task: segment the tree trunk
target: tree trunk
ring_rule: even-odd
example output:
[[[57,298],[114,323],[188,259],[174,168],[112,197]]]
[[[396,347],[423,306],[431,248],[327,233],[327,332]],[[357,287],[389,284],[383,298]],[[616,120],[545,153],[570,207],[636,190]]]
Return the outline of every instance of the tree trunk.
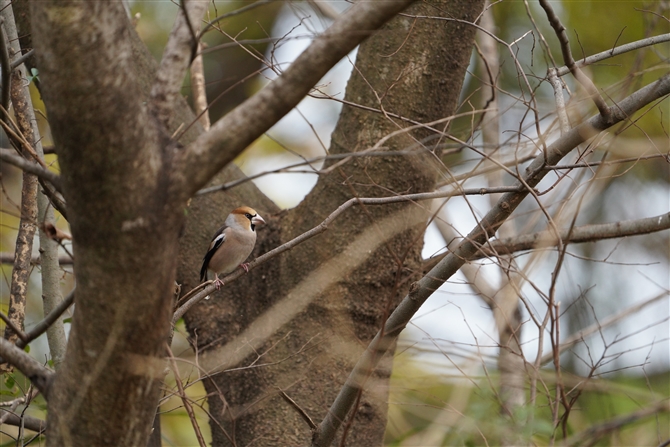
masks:
[[[57,152],[73,240],[74,262],[77,283],[76,306],[66,356],[48,393],[48,445],[138,446],[146,444],[162,385],[165,345],[170,328],[179,231],[182,225],[185,199],[170,182],[175,149],[148,109],[148,90],[155,72],[155,63],[132,30],[121,3],[93,2],[62,5],[35,1],[31,4],[33,35],[42,83],[42,91]]]
[[[427,211],[413,203],[372,207],[353,207],[329,226],[329,230],[227,286],[212,299],[193,308],[184,318],[197,347],[200,367],[213,375],[204,381],[209,397],[213,446],[244,445],[256,440],[267,446],[305,445],[311,437],[310,429],[297,410],[297,406],[318,423],[324,415],[357,358],[418,273]],[[393,114],[389,116],[345,104],[332,140],[330,154],[362,151],[375,145],[382,137],[410,125],[396,116],[427,123],[450,115],[456,110],[463,77],[469,61],[475,29],[463,24],[434,19],[417,18],[410,15],[450,17],[471,21],[482,11],[482,2],[447,1],[417,4],[361,45],[345,100]],[[405,157],[356,158],[322,175],[314,189],[296,209],[269,216],[267,227],[260,229],[255,256],[317,225],[345,201],[353,197],[383,196],[432,190],[441,173],[439,151],[432,152],[433,143],[420,141],[435,132],[423,129],[400,134],[383,143],[382,148],[397,150],[414,148],[414,153]],[[193,200],[182,242],[182,259],[178,276],[186,291],[197,283],[197,268],[210,237],[230,209],[246,203],[261,212],[273,210],[266,202],[233,201],[209,197]],[[371,375],[347,434],[347,445],[381,445],[385,431],[388,379],[392,366],[390,356],[380,370]]]

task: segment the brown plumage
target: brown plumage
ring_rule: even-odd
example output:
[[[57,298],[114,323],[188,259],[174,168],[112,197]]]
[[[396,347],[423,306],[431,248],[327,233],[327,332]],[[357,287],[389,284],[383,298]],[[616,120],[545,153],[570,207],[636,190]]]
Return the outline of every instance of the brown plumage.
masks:
[[[225,223],[215,234],[203,259],[200,275],[201,282],[206,279],[208,270],[214,272],[217,289],[224,283],[217,275],[224,275],[231,272],[239,266],[248,271],[247,264],[243,263],[253,250],[256,240],[255,228],[257,224],[266,223],[256,211],[249,207],[244,206],[235,209],[227,217]]]

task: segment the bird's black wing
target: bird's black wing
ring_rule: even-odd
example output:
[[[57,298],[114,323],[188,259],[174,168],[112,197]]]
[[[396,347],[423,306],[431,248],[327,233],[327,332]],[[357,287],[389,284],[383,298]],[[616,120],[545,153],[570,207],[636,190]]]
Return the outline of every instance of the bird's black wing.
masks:
[[[216,252],[221,246],[225,240],[226,236],[224,231],[228,226],[222,226],[217,232],[214,236],[211,242],[208,250],[203,259],[203,263],[201,268],[200,277],[200,281],[203,282],[206,278],[208,266],[211,259]]]

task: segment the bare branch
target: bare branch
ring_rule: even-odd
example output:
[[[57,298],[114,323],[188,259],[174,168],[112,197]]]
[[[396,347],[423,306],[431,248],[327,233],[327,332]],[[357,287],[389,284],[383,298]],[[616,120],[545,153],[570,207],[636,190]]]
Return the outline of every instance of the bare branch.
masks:
[[[9,110],[11,73],[11,65],[8,44],[8,40],[4,29],[5,17],[0,18],[0,60],[2,72],[2,90],[0,99],[0,103],[2,107],[2,115],[0,119],[4,120],[8,118],[5,112]]]
[[[441,191],[429,193],[422,193],[376,198],[353,198],[345,202],[334,211],[320,224],[308,231],[296,237],[290,241],[260,256],[248,264],[248,271],[284,252],[327,230],[329,225],[348,208],[354,205],[379,205],[412,201],[418,201],[464,195],[479,195],[491,193],[498,193],[514,191],[518,191],[520,187],[513,187],[481,188],[465,189],[450,191]],[[173,325],[193,306],[216,290],[212,280],[207,286],[187,300],[184,304],[175,311],[172,321]],[[247,272],[239,269],[221,279],[227,284],[239,278]],[[203,286],[199,285],[196,289]]]
[[[612,57],[642,48],[660,43],[670,42],[670,33],[651,37],[619,46],[587,57],[576,62],[576,66],[579,67],[587,66]],[[563,76],[570,73],[570,67],[564,66],[556,69],[558,76]]]
[[[34,325],[31,330],[23,334],[16,343],[17,347],[22,349],[35,339],[47,331],[56,320],[73,304],[75,296],[75,289],[73,289],[56,307],[52,309],[50,313],[42,320]],[[0,354],[0,362],[4,362],[1,356]]]
[[[50,229],[55,230],[55,222],[54,209],[47,196],[38,189],[37,194],[37,216],[39,232],[39,249],[42,261],[41,278],[44,313],[47,314],[63,300],[60,285],[61,271],[58,261],[58,243],[52,236]],[[12,101],[14,108],[15,120],[27,147],[33,148],[38,163],[45,167],[41,138],[39,131],[28,84],[25,80],[27,76],[27,68],[22,64],[15,68],[12,75],[16,86],[12,88]],[[47,330],[47,337],[50,353],[55,369],[63,362],[66,350],[67,340],[63,323],[59,321],[53,321]],[[18,34],[12,8],[8,6],[3,12],[5,30],[10,41],[13,54],[20,55],[21,51]],[[58,190],[60,185],[59,177],[54,175],[51,181]]]
[[[190,71],[191,77],[191,84],[194,108],[194,112],[205,131],[209,130],[210,126],[206,93],[203,60],[200,50],[202,49],[202,44],[198,42],[198,53],[193,60]]]
[[[21,56],[13,60],[11,64],[12,69],[14,69],[25,62],[33,56],[34,56],[34,49],[31,49]]]
[[[57,191],[53,187],[50,183],[40,180],[40,184],[45,195],[49,198],[50,202],[53,206],[66,220],[68,219],[67,208],[65,201],[62,195]]]
[[[15,367],[25,375],[31,382],[43,395],[48,400],[48,391],[51,379],[54,376],[52,371],[43,366],[24,351],[5,339],[0,338],[0,354],[4,360]]]
[[[583,432],[574,435],[564,441],[564,445],[568,446],[587,445],[593,445],[597,440],[611,432],[621,429],[624,426],[663,412],[670,412],[670,401],[666,401],[658,402],[646,408],[621,416],[614,418],[610,420],[590,427]],[[594,442],[584,443],[591,439]]]
[[[561,134],[563,134],[569,130],[570,126],[565,106],[565,102],[563,94],[563,84],[556,74],[556,68],[550,68],[548,74],[549,80],[554,90],[554,95],[556,104],[557,114],[559,119]]]
[[[183,181],[190,196],[206,183],[211,177],[299,103],[315,84],[343,57],[353,49],[370,34],[412,3],[412,0],[398,0],[382,2],[371,0],[363,0],[356,3],[309,46],[284,73],[254,96],[213,124],[209,132],[202,134],[188,149],[182,170],[183,174]]]
[[[670,212],[659,216],[634,220],[616,222],[605,224],[598,224],[588,225],[561,230],[559,233],[561,244],[591,242],[608,239],[647,234],[665,230],[670,228]],[[479,252],[472,258],[475,260],[495,256],[512,254],[521,251],[559,246],[558,239],[554,231],[543,231],[535,233],[502,239],[491,242],[481,247]],[[445,255],[439,255],[425,261],[424,270],[434,267]]]
[[[73,289],[63,300],[46,315],[44,319],[34,325],[32,329],[26,333],[26,342],[18,341],[16,346],[22,348],[47,330],[73,303],[75,296],[75,289]]]
[[[23,328],[24,324],[27,290],[30,273],[32,269],[30,263],[34,236],[37,229],[36,223],[37,211],[36,197],[37,193],[37,178],[31,174],[24,172],[21,196],[21,214],[19,228],[15,245],[15,254],[11,279],[8,317],[12,324],[5,327],[4,336],[7,340],[15,341],[19,335],[12,330],[12,327]],[[5,369],[5,364],[0,369]]]
[[[197,438],[200,447],[206,447],[206,444],[194,413],[193,408],[185,391],[174,356],[169,346],[166,346],[171,368],[172,369],[179,392],[179,396],[181,399]]]
[[[327,2],[323,2],[314,0],[308,0],[308,2],[313,9],[320,15],[325,18],[332,20],[336,20],[341,14]]]
[[[181,86],[187,69],[190,65],[192,56],[195,52],[191,50],[197,47],[197,38],[194,32],[198,30],[191,27],[195,24],[198,26],[208,6],[209,2],[194,0],[183,0],[163,54],[160,66],[156,73],[156,79],[151,91],[152,104],[159,120],[169,128],[169,121],[172,116],[176,99],[180,93]]]
[[[311,430],[316,430],[317,426],[307,412],[302,408],[290,397],[282,390],[280,388],[279,392],[280,396],[293,408],[296,410],[303,420],[307,423]]]
[[[24,171],[46,180],[53,184],[57,191],[61,191],[61,184],[59,175],[47,169],[16,154],[15,150],[2,148],[4,149],[0,149],[0,160],[6,162],[23,170]]]
[[[14,262],[14,258],[15,254],[8,252],[0,252],[0,264],[11,264]],[[73,265],[73,259],[69,256],[65,255],[61,255],[58,260],[60,265]],[[41,261],[39,255],[32,255],[30,261],[31,265],[39,265]]]
[[[25,415],[20,416],[13,413],[5,413],[7,417],[4,423],[14,426],[21,426],[29,430],[34,431],[39,433],[43,433],[46,429],[46,421],[31,416]],[[0,414],[4,412],[4,410],[0,410]]]
[[[601,321],[581,330],[577,333],[569,337],[564,341],[560,345],[556,350],[559,355],[581,341],[586,337],[625,318],[662,299],[668,297],[668,293],[664,292],[652,298],[630,307],[614,315],[609,316]],[[552,351],[539,358],[539,363],[536,359],[533,364],[543,365],[553,360],[554,354]]]
[[[441,131],[435,129],[434,125],[450,122],[454,119],[486,112],[491,110],[482,110],[470,111],[450,116],[426,123],[421,123],[384,111],[377,109],[365,108],[376,113],[383,113],[412,123],[412,126],[405,127],[391,133],[378,140],[375,145],[357,152],[334,154],[310,158],[294,164],[244,177],[221,185],[212,186],[199,190],[195,195],[202,195],[214,192],[227,190],[254,179],[273,173],[287,172],[296,173],[326,174],[351,159],[363,157],[388,157],[411,156],[420,156],[437,149],[439,146],[428,149],[423,145],[424,140],[404,150],[382,150],[387,141],[399,135],[405,134],[416,129],[428,129],[449,138],[450,136]],[[309,171],[297,171],[291,169],[300,166],[310,166],[317,162],[336,159],[343,160],[320,170],[313,169]],[[514,159],[514,164],[519,163],[518,159]]]
[[[354,368],[315,434],[312,447],[322,447],[329,446],[342,422],[351,408],[362,385],[361,379],[374,369],[383,355],[395,342],[396,338],[427,299],[467,261],[473,258],[480,247],[489,239],[529,193],[528,189],[521,191],[506,193],[457,248],[446,257],[419,281],[412,285],[408,294],[389,317],[383,327],[372,340]],[[526,175],[516,185],[534,187],[548,172],[542,168],[547,164],[555,164],[577,146],[619,121],[626,119],[638,110],[653,101],[670,93],[670,74],[644,87],[620,102],[611,112],[612,120],[607,120],[601,115],[596,116],[574,128],[547,147],[546,152],[538,156],[526,170]]]
[[[571,230],[561,230],[560,235],[562,243],[579,243],[651,233],[665,230],[670,228],[670,212],[659,216],[633,220],[616,222],[605,224],[598,224],[575,227]],[[477,258],[493,256],[503,254],[510,254],[520,251],[546,247],[552,247],[557,245],[558,241],[553,231],[544,231],[536,233],[498,240],[481,248],[481,254]]]
[[[12,419],[12,416],[16,417],[15,412],[20,405],[28,405],[33,398],[36,397],[39,392],[34,386],[30,386],[27,392],[23,396],[7,401],[2,402],[1,406],[4,407],[0,413],[0,426]],[[20,423],[21,421],[20,417],[19,419]]]
[[[555,13],[550,3],[546,0],[539,0],[540,4],[545,11],[549,21],[556,34],[561,46],[564,62],[577,81],[583,86],[596,105],[602,116],[608,120],[610,117],[610,110],[606,103],[591,80],[581,70],[576,64],[571,53],[569,40],[567,36],[565,28],[558,17]]]
[[[14,323],[15,322],[2,312],[0,312],[0,318],[14,334],[16,334],[20,340],[23,340],[26,344],[28,343],[26,334],[23,332],[22,328],[19,327]]]
[[[203,29],[198,35],[198,41],[202,38],[206,32],[215,27],[218,22],[227,18],[235,16],[244,13],[248,11],[272,2],[278,0],[257,0],[257,1],[233,11],[228,12],[216,17],[207,23],[207,24]]]

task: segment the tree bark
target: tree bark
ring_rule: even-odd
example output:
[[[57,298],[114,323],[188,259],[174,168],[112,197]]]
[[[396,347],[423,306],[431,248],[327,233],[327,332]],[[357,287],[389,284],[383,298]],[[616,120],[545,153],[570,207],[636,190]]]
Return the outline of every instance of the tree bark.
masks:
[[[15,327],[23,331],[26,308],[27,289],[32,266],[30,265],[34,236],[37,230],[37,206],[38,178],[34,175],[24,171],[22,177],[21,203],[19,229],[16,242],[14,259],[11,280],[8,317]],[[22,110],[25,105],[25,97],[23,93],[23,84],[24,80],[19,70],[15,70],[10,77],[11,84],[9,94],[12,102],[19,111],[18,129],[27,140],[32,141],[32,129],[21,114]],[[2,20],[9,22],[14,22],[11,5],[6,2],[2,2]],[[4,332],[4,338],[15,343],[18,339],[18,335],[8,325]],[[14,59],[17,48],[15,43],[9,43],[9,57]],[[16,146],[29,158],[28,150],[15,140]],[[2,364],[0,370],[5,371],[11,370],[11,366]],[[8,121],[3,112],[2,120]],[[4,33],[0,38],[5,38]]]
[[[214,446],[245,445],[260,438],[266,446],[305,445],[311,438],[310,428],[297,411],[297,406],[319,423],[363,348],[372,338],[418,271],[427,212],[415,205],[400,205],[350,209],[331,226],[328,232],[297,247],[278,260],[250,272],[186,314],[185,319],[198,350],[199,366],[210,372],[222,372],[228,368],[247,366],[256,361],[266,366],[214,374],[204,381],[208,393]],[[411,14],[475,20],[483,3],[450,1],[417,5],[406,12],[410,15],[398,17],[359,47],[355,71],[347,86],[346,100],[425,123],[454,114],[471,51],[475,29],[459,24],[414,18]],[[416,155],[401,159],[395,158],[355,159],[322,176],[313,190],[296,209],[270,216],[267,227],[260,229],[256,254],[275,247],[318,224],[331,212],[351,197],[383,196],[432,190],[440,173],[439,165],[418,141],[431,134],[427,129],[400,134],[383,145],[392,151],[417,146]],[[346,104],[332,138],[330,154],[363,151],[408,123]],[[347,437],[347,445],[381,445],[385,429],[387,385],[392,362],[389,355],[382,370],[371,375]],[[195,269],[217,224],[209,219],[208,229],[202,227],[213,207],[202,204],[208,199],[196,199],[192,204],[182,242],[183,255],[178,277],[188,291],[197,281]],[[261,315],[277,328],[250,330]],[[220,212],[218,224],[229,210],[242,203],[228,203]],[[263,213],[266,203],[246,203]],[[241,352],[247,352],[237,362],[230,359]],[[290,405],[283,393],[295,402]]]
[[[72,232],[77,284],[77,305],[65,360],[52,385],[49,396],[48,445],[138,446],[145,445],[162,385],[165,341],[169,332],[179,230],[182,224],[184,203],[170,185],[171,163],[175,149],[149,112],[146,102],[152,72],[146,58],[137,57],[137,41],[121,3],[95,2],[75,3],[33,2],[31,6],[33,34],[45,102],[62,172],[62,185]]]

